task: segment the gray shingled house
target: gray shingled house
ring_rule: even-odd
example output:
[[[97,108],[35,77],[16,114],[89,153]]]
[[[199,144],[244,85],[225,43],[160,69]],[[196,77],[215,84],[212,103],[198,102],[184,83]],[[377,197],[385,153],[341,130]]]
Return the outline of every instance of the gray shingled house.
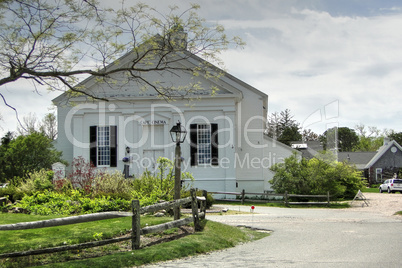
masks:
[[[378,152],[338,152],[338,161],[346,161],[355,164],[358,169],[364,171],[364,177],[368,179],[369,184],[375,184],[383,182],[385,179],[392,178],[395,173],[399,174],[399,171],[402,167],[402,147],[395,141],[391,141],[385,140],[383,146],[379,148]]]

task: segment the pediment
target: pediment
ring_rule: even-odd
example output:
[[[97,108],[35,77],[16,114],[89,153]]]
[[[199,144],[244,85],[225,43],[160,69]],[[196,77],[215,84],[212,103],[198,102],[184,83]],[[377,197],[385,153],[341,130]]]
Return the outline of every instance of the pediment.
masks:
[[[225,96],[242,97],[242,90],[251,90],[260,94],[264,94],[216,67],[212,65],[208,64],[209,68],[208,75],[196,75],[185,70],[192,69],[203,60],[196,56],[192,55],[176,61],[177,69],[174,71],[154,71],[142,73],[136,78],[127,73],[117,72],[106,79],[101,79],[91,76],[76,86],[81,90],[85,92],[90,96],[112,100],[113,99],[124,99],[163,98],[163,94],[182,99],[185,98],[192,99],[201,97],[216,96]],[[130,54],[127,54],[116,63],[106,68],[117,68],[130,62]],[[76,98],[72,97],[67,93],[64,93],[53,100],[56,104],[66,99],[74,101]],[[77,97],[85,101],[88,97],[82,95]]]

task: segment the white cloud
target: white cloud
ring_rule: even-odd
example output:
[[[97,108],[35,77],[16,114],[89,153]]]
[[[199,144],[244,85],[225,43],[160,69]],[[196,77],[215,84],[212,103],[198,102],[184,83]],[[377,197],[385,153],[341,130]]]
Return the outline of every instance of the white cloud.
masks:
[[[353,127],[358,123],[376,126],[380,128],[391,128],[402,132],[402,126],[397,116],[401,114],[399,106],[400,99],[398,91],[401,84],[400,72],[402,67],[402,51],[400,47],[402,40],[399,30],[402,26],[402,16],[398,14],[384,16],[362,17],[331,16],[330,13],[305,9],[299,11],[294,8],[291,13],[275,19],[266,18],[262,20],[232,21],[219,21],[233,32],[243,32],[247,43],[246,49],[241,51],[228,51],[223,55],[228,71],[261,90],[269,95],[269,111],[291,109],[299,122],[303,122],[310,114],[335,100],[339,100],[339,125]],[[265,31],[266,35],[253,34]]]
[[[229,35],[238,35],[245,39],[247,46],[242,50],[229,50],[222,55],[227,71],[269,95],[269,112],[279,111],[289,108],[299,122],[316,122],[321,115],[322,122],[310,126],[320,134],[326,125],[338,120],[339,126],[354,127],[357,123],[402,131],[402,114],[400,93],[402,60],[402,36],[400,32],[402,25],[401,6],[391,5],[386,1],[367,3],[364,11],[355,6],[349,7],[345,1],[342,7],[332,10],[328,2],[316,0],[304,1],[291,0],[249,1],[226,1],[198,0],[201,6],[199,13],[209,21],[223,24]],[[11,104],[17,104],[21,116],[34,111],[39,117],[47,112],[51,100],[56,94],[51,96],[46,94],[42,97],[32,93],[32,86],[27,86],[29,93],[16,94],[11,92],[26,85],[8,86],[9,92],[5,92]],[[7,124],[0,123],[6,131],[16,125],[12,112],[0,105],[0,112]],[[147,1],[152,6],[158,6],[163,12],[172,2],[188,9],[189,3],[183,0],[160,1]],[[328,120],[325,116],[325,108],[334,102],[339,102],[339,118]]]

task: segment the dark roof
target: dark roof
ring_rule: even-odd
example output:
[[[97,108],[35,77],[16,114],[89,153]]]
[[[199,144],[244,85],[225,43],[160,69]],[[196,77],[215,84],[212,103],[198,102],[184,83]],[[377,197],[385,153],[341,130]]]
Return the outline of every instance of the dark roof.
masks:
[[[300,141],[296,141],[298,142],[291,142],[291,147],[301,152],[303,157],[309,160],[315,157],[319,152],[323,151],[323,147],[321,142],[319,141],[304,141],[306,142]]]
[[[377,153],[378,152],[338,152],[338,160],[339,162],[346,161],[355,164],[358,169],[364,169],[365,167],[370,161]]]
[[[388,151],[392,146],[396,146],[400,151],[402,151],[402,147],[395,141],[391,141],[387,142],[375,152],[339,152],[338,155],[338,161],[347,161],[356,165],[357,168],[361,170],[370,168],[373,165],[384,155],[384,153]]]

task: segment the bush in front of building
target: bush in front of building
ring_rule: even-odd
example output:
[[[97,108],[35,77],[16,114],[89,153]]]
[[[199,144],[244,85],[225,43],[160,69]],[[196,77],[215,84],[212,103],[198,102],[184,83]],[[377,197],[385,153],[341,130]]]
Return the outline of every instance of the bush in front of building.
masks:
[[[53,190],[54,188],[54,184],[53,186],[52,180],[54,173],[53,171],[48,171],[44,169],[41,169],[41,170],[28,173],[25,180],[22,180],[20,185],[19,188],[22,193],[29,195],[33,194],[35,192],[42,192],[46,190]]]
[[[271,169],[275,174],[272,180],[270,180],[273,189],[278,193],[285,193],[286,191],[290,194],[313,195],[326,195],[328,191],[332,197],[342,199],[353,198],[357,192],[366,186],[361,176],[361,173],[346,163],[336,161],[332,158],[327,156],[315,158],[309,160],[303,159],[299,160],[295,153],[290,157],[285,159],[284,163],[275,164]]]
[[[121,198],[129,200],[131,199],[131,192],[133,188],[132,181],[125,178],[123,174],[118,171],[110,173],[105,173],[101,176],[97,176],[93,181],[92,191],[92,195],[95,197],[101,196],[105,196]]]
[[[90,197],[82,191],[77,190],[73,190],[68,193],[62,193],[54,191],[49,191],[45,190],[44,192],[36,192],[31,195],[25,195],[20,202],[16,205],[29,213],[35,215],[69,215],[94,213],[108,211],[129,211],[132,203],[128,200],[118,198],[114,198],[102,196],[96,198]]]
[[[174,171],[173,173],[174,167],[173,162],[169,159],[164,157],[160,157],[157,161],[157,170],[154,172],[146,171],[138,178],[133,181],[133,186],[132,195],[133,199],[137,199],[140,201],[140,205],[143,206],[154,204],[161,201],[170,201],[174,199],[174,188],[175,182]],[[182,181],[190,181],[190,184],[182,184],[181,191],[182,193],[189,188],[191,183],[194,179],[191,173],[186,172],[182,172],[181,177]]]
[[[43,169],[38,171],[29,173],[26,179],[16,179],[14,184],[0,191],[11,200],[16,201],[17,197],[20,201],[13,207],[20,207],[29,213],[41,215],[66,215],[92,213],[106,211],[113,211],[130,210],[131,206],[131,199],[139,199],[142,207],[162,201],[173,201],[175,180],[173,172],[173,165],[172,161],[166,158],[162,158],[158,159],[158,168],[154,173],[147,171],[143,173],[140,177],[133,180],[125,178],[121,172],[117,171],[108,173],[104,170],[97,171],[96,169],[82,158],[76,158],[72,165],[74,170],[65,178],[57,180],[52,185],[52,177],[53,173]],[[182,173],[182,179],[188,181],[192,181],[194,177],[189,173]],[[182,185],[182,193],[188,189],[189,185]]]

